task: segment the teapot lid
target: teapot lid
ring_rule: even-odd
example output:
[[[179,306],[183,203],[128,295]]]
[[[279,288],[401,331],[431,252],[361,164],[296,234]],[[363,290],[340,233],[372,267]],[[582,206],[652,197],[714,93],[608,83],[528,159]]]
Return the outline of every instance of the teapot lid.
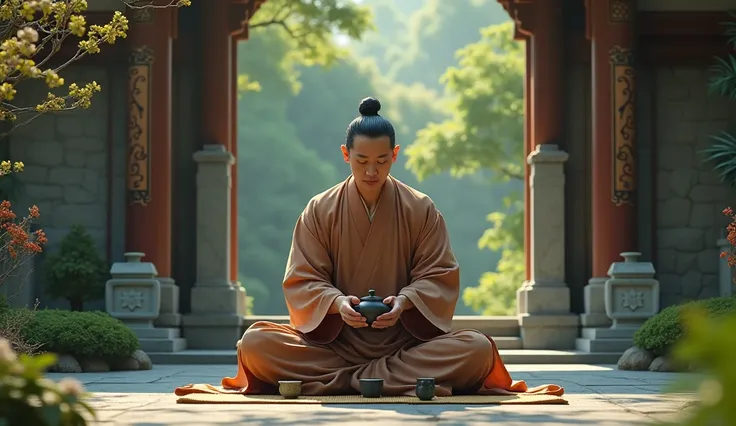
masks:
[[[370,302],[382,302],[383,300],[382,298],[378,297],[375,294],[375,289],[371,289],[368,291],[369,295],[361,298],[361,301]]]

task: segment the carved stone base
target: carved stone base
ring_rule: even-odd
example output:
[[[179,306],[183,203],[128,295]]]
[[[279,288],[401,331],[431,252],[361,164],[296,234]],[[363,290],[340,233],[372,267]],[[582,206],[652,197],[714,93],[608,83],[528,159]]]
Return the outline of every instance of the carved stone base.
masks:
[[[556,315],[552,314],[524,314],[519,316],[519,323],[521,334],[523,349],[536,349],[565,350],[574,349],[576,340],[579,334],[579,319],[577,315],[571,314],[560,314]]]
[[[197,314],[183,316],[183,322],[184,336],[187,340],[187,346],[191,349],[234,350],[238,341],[242,338],[244,320],[244,316],[233,314],[224,314],[220,315],[210,314],[205,315]]]

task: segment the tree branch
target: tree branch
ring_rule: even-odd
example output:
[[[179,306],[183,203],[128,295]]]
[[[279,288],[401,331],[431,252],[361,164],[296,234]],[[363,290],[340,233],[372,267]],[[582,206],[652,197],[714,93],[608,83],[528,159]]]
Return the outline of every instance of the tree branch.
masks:
[[[506,167],[502,166],[495,170],[500,173],[506,177],[510,179],[519,180],[524,180],[524,175],[510,170]]]

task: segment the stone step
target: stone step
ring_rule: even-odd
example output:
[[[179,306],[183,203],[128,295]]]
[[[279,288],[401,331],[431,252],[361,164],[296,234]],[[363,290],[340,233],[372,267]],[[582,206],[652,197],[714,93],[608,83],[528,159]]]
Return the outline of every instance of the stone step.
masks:
[[[505,364],[616,364],[622,353],[618,352],[602,353],[588,353],[580,351],[505,349],[498,350]],[[186,350],[174,353],[152,352],[146,352],[154,364],[165,365],[202,365],[206,364],[221,365],[237,365],[237,356],[235,350]]]
[[[581,337],[594,340],[601,339],[632,339],[637,329],[635,328],[620,328],[616,329],[608,328],[589,328],[582,328]]]
[[[182,338],[163,339],[141,338],[140,340],[140,349],[147,353],[180,353],[186,350],[186,339]]]
[[[576,338],[576,349],[583,352],[592,353],[617,352],[622,353],[634,345],[632,339],[616,339],[612,338],[604,339]]]
[[[520,336],[520,332],[518,320],[517,316],[474,316],[455,316],[453,319],[452,330],[471,329],[475,329],[492,336],[497,337],[516,337]],[[243,331],[258,321],[266,321],[281,324],[289,324],[289,317],[281,315],[258,315],[256,316],[246,316]]]
[[[131,328],[139,339],[172,339],[181,337],[181,330],[178,328]]]
[[[523,345],[520,337],[500,336],[496,337],[493,337],[494,342],[499,350],[508,349],[522,349]]]

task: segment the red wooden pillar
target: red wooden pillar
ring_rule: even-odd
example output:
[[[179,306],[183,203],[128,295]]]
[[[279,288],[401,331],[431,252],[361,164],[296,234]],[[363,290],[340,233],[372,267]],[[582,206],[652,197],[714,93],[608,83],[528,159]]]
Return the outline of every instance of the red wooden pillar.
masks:
[[[590,0],[586,2],[592,50],[591,60],[592,82],[592,268],[593,278],[605,277],[612,262],[621,261],[620,252],[635,251],[637,245],[634,201],[636,188],[635,167],[635,72],[633,63],[635,38],[634,19],[637,5],[634,0]]]
[[[231,264],[230,278],[233,283],[238,281],[239,260],[238,203],[238,140],[237,129],[238,125],[237,120],[238,116],[237,107],[238,102],[237,89],[238,67],[237,55],[238,39],[234,38],[231,43],[231,91],[232,95],[231,102],[231,131],[230,150],[235,159],[235,163],[231,172],[232,179],[231,194],[231,240],[230,242]]]
[[[532,82],[531,59],[531,42],[530,37],[526,37],[525,43],[526,63],[526,68],[524,86],[524,165],[525,169],[524,180],[524,241],[525,265],[525,281],[531,280],[531,205],[530,174],[531,170],[530,166],[525,160],[529,155],[533,149],[532,143],[533,139],[532,126],[532,98],[531,94]]]
[[[126,251],[136,251],[145,253],[144,261],[153,262],[161,278],[171,277],[171,215],[172,211],[171,174],[172,150],[171,124],[172,108],[171,96],[172,76],[172,40],[174,33],[174,15],[177,10],[170,8],[154,8],[129,10],[130,26],[128,37],[131,55],[128,76],[128,152],[126,182],[128,201],[126,220]]]
[[[563,135],[564,124],[563,107],[562,103],[564,99],[563,71],[564,61],[563,48],[564,44],[563,23],[563,0],[542,0],[534,3],[534,20],[531,39],[531,66],[532,74],[531,79],[532,133],[530,150],[541,144],[559,144]]]
[[[558,143],[563,133],[563,119],[561,103],[563,98],[563,18],[562,0],[529,1],[525,0],[499,0],[516,24],[514,38],[518,40],[525,40],[526,62],[526,69],[524,85],[524,155],[525,171],[524,194],[524,241],[526,280],[531,280],[531,263],[533,239],[531,233],[531,212],[532,206],[529,185],[530,166],[526,162],[527,157],[539,144]]]
[[[205,47],[202,51],[203,69],[202,82],[203,90],[202,107],[203,121],[202,125],[204,144],[222,144],[229,153],[231,140],[232,98],[233,94],[231,77],[232,69],[231,47],[232,41],[229,25],[230,19],[230,0],[209,0],[207,6],[202,8],[203,35],[207,38]]]

